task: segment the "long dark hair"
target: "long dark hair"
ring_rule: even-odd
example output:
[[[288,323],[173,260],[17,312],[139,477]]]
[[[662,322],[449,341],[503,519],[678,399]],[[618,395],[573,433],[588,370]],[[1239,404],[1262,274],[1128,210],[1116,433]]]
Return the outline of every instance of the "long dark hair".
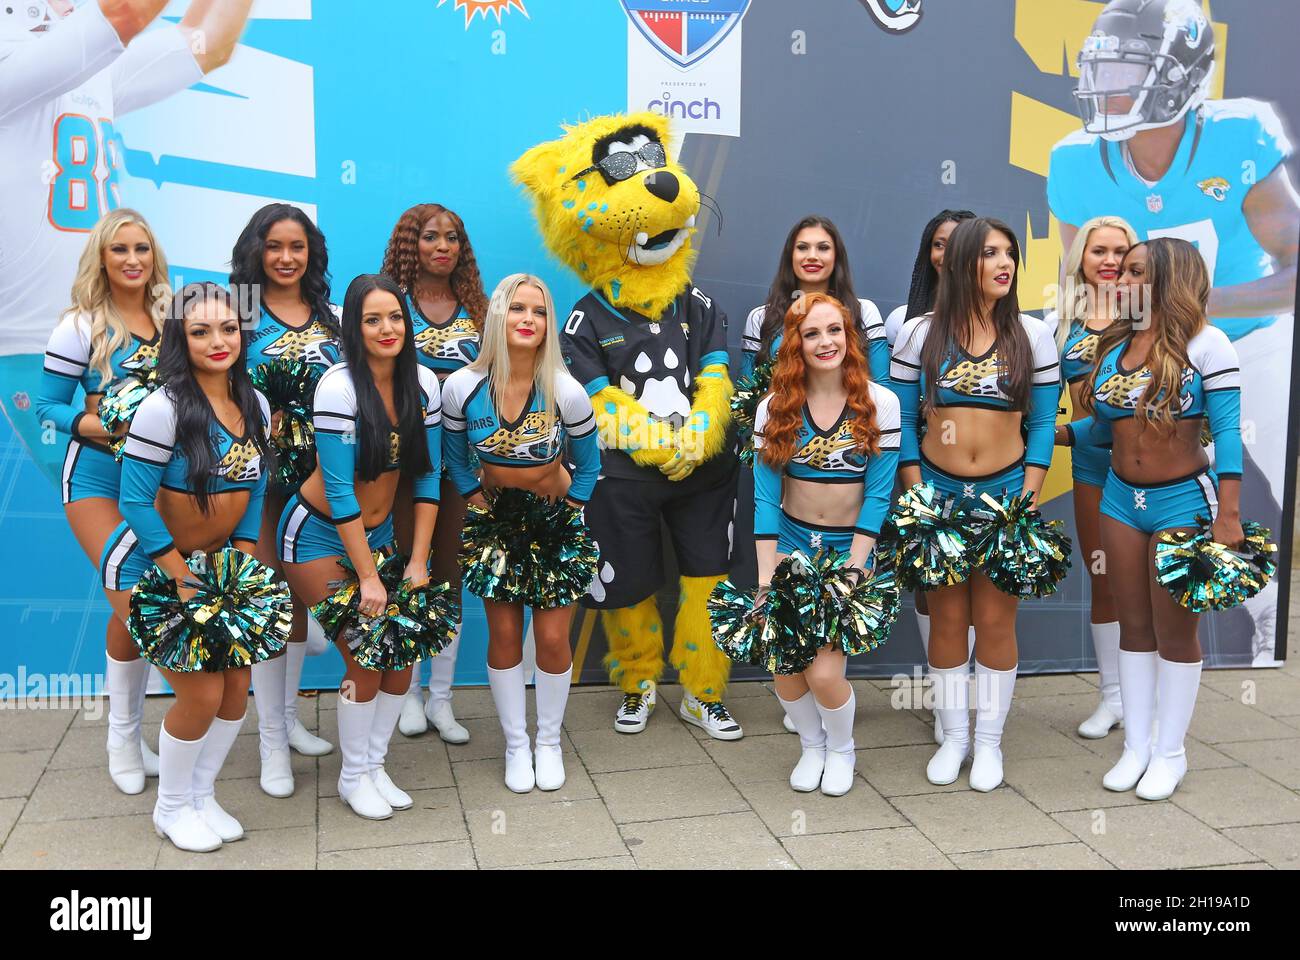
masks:
[[[1031,345],[1020,319],[1017,289],[1021,255],[1017,236],[1005,223],[991,218],[976,218],[960,222],[951,235],[945,254],[942,279],[938,289],[927,336],[921,351],[922,372],[929,386],[925,402],[925,415],[931,414],[937,405],[935,387],[941,366],[951,357],[959,355],[961,345],[971,342],[975,317],[982,315],[984,307],[980,272],[983,251],[989,232],[1001,232],[1010,241],[1010,255],[1015,265],[1008,293],[993,304],[990,318],[995,330],[998,382],[1009,401],[1012,410],[1027,411],[1033,372]]]
[[[217,419],[211,404],[195,379],[191,366],[185,320],[194,307],[214,301],[228,307],[237,319],[241,319],[236,302],[228,290],[213,282],[189,283],[175,292],[164,321],[157,368],[159,377],[176,410],[175,435],[188,463],[188,484],[202,513],[209,513],[211,476],[218,459],[212,428]],[[246,366],[247,332],[242,322],[239,355],[227,373],[231,398],[240,410],[245,435],[254,442],[265,464],[269,451],[262,419],[263,413]]]
[[[448,281],[452,292],[471,317],[481,334],[488,304],[475,254],[463,221],[455,212],[438,203],[416,204],[404,212],[395,224],[386,248],[380,272],[389,276],[414,299],[419,295],[416,286],[420,273],[418,247],[420,234],[425,224],[434,216],[445,214],[452,222],[460,238],[460,255]]]
[[[976,214],[968,210],[953,210],[945,209],[936,214],[926,225],[922,231],[919,249],[914,266],[908,295],[906,319],[923,315],[933,308],[939,280],[939,276],[931,261],[931,248],[935,235],[940,227],[949,222],[957,223],[976,218]]]
[[[861,305],[854,291],[846,248],[839,232],[831,220],[820,215],[807,215],[796,223],[789,232],[782,249],[775,276],[768,292],[762,324],[760,356],[771,356],[771,342],[783,331],[786,315],[796,298],[800,286],[793,269],[793,251],[799,232],[810,227],[820,227],[831,237],[834,249],[835,261],[828,284],[827,292],[849,310],[852,332],[862,339],[861,318]]]
[[[393,392],[400,442],[402,474],[413,478],[429,472],[432,468],[424,432],[424,412],[413,329],[405,299],[395,281],[383,274],[362,274],[349,284],[343,303],[341,341],[343,353],[352,381],[357,404],[358,477],[370,482],[380,476],[388,462],[391,425],[384,404],[375,385],[361,328],[364,299],[374,290],[390,292],[399,304],[404,321],[403,346],[395,361]]]
[[[263,267],[266,238],[271,228],[277,223],[288,220],[299,224],[305,232],[308,248],[308,261],[301,283],[301,297],[316,319],[337,338],[339,331],[329,304],[330,282],[326,241],[323,233],[301,209],[286,203],[271,203],[255,212],[239,236],[232,251],[230,281],[232,289],[245,289],[254,285],[263,290],[269,283]]]

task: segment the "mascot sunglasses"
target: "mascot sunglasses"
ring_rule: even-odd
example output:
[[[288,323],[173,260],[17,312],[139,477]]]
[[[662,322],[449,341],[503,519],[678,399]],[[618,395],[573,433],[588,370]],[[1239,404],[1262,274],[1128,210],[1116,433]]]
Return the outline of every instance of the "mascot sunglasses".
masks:
[[[576,179],[598,170],[610,180],[615,182],[624,181],[632,177],[638,169],[638,159],[654,169],[667,167],[667,154],[661,143],[650,142],[635,151],[619,151],[610,154],[591,166],[573,175],[570,179]]]

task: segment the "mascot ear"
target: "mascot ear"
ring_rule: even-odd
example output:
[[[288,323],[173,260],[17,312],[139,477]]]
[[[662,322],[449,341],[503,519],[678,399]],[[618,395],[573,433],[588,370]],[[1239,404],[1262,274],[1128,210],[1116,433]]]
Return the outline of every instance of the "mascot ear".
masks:
[[[562,175],[557,172],[562,164],[562,141],[549,141],[537,145],[529,149],[511,165],[510,172],[515,182],[522,186],[535,197],[545,196]]]
[[[655,131],[663,144],[667,145],[671,136],[671,130],[668,118],[660,113],[647,111],[631,114],[620,118],[624,124],[645,126]]]

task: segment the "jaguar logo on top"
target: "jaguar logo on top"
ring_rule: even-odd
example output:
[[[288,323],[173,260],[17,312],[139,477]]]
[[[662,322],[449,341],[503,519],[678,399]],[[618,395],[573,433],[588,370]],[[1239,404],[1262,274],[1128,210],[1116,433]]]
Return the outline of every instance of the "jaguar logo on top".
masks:
[[[741,79],[741,24],[752,0],[621,0],[628,17],[628,112],[650,110],[673,119],[676,134],[701,133],[739,137],[740,133]]]
[[[922,15],[921,8],[922,0],[859,0],[881,27],[890,32],[901,33],[910,30],[918,24]]]

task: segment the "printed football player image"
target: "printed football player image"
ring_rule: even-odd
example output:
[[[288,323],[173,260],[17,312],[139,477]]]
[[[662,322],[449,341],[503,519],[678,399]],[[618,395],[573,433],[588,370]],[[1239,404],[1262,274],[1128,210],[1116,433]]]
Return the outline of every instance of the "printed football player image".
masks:
[[[247,21],[253,0],[192,0],[179,24],[163,23],[147,30],[167,5],[167,0],[25,0],[0,5],[0,168],[0,305],[0,405],[41,469],[58,482],[63,445],[54,441],[54,429],[38,422],[33,409],[49,334],[70,302],[70,288],[87,235],[104,214],[124,204],[120,191],[124,147],[114,127],[115,118],[162,100],[194,84],[229,60]]]
[[[1280,534],[1286,440],[1283,428],[1290,381],[1300,204],[1285,164],[1293,147],[1273,106],[1255,99],[1207,99],[1215,66],[1215,37],[1211,23],[1195,0],[1113,0],[1104,7],[1079,55],[1079,79],[1075,96],[1084,126],[1053,147],[1047,189],[1050,210],[1060,222],[1063,250],[1069,250],[1079,226],[1094,216],[1119,216],[1130,222],[1140,239],[1167,237],[1184,239],[1196,245],[1213,279],[1208,318],[1233,341],[1241,363],[1243,437],[1246,451],[1241,513]],[[1245,605],[1255,625],[1252,652],[1255,665],[1273,664],[1276,582]]]

